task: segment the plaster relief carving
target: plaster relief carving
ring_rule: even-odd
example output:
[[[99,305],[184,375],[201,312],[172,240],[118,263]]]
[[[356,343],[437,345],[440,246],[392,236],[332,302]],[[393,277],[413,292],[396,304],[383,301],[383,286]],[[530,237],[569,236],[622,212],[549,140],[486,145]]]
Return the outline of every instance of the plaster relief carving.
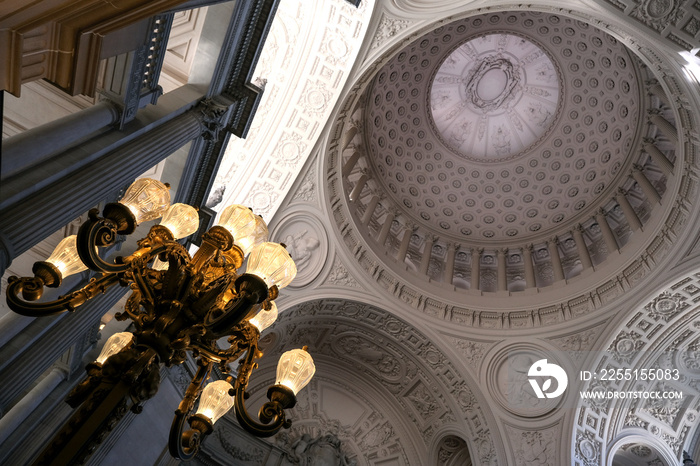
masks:
[[[445,426],[454,425],[479,438],[485,464],[495,464],[496,459],[494,439],[478,400],[470,387],[440,349],[420,331],[382,309],[351,301],[326,299],[295,306],[280,314],[280,319],[271,329],[282,338],[275,347],[282,348],[306,341],[313,353],[325,355],[325,361],[334,361],[346,376],[377,381],[394,397],[397,404],[422,434],[426,442]],[[392,458],[395,430],[386,430],[392,426],[380,418],[363,426],[362,432],[355,434],[355,441],[359,447],[375,445],[377,455],[382,451]],[[310,401],[306,415],[313,415],[315,401]],[[299,400],[297,406],[307,410],[305,402]],[[444,404],[446,400],[455,400],[455,404]]]
[[[251,445],[241,441],[240,437],[233,432],[217,425],[215,432],[216,437],[219,441],[222,448],[230,455],[232,459],[254,464],[259,464],[264,458],[265,453],[262,449],[251,446]]]
[[[482,361],[485,353],[489,345],[484,343],[480,343],[456,338],[450,338],[450,340],[463,356],[467,364],[474,369],[478,369],[479,365]]]
[[[516,466],[557,466],[556,455],[556,433],[559,429],[559,426],[541,430],[532,430],[524,431],[511,426],[507,426],[507,430],[516,462]]]
[[[336,256],[335,260],[331,269],[331,273],[329,275],[327,279],[327,283],[335,285],[339,285],[354,288],[360,288],[360,286],[356,280],[350,274],[347,269],[342,263],[338,257]]]
[[[433,415],[440,407],[430,389],[420,382],[406,394],[406,398],[409,400],[411,405],[422,418],[426,419]]]
[[[371,48],[373,49],[377,47],[406,28],[410,25],[409,21],[393,18],[383,15],[380,25],[373,39]]]
[[[528,372],[535,362],[547,358],[547,352],[528,344],[517,347],[508,347],[493,356],[489,365],[481,371],[487,376],[487,385],[490,391],[503,408],[519,416],[528,417],[541,416],[553,410],[559,402],[560,398],[539,398],[532,387]]]
[[[307,432],[291,445],[292,451],[287,458],[291,460],[291,464],[302,466],[357,466],[357,460],[351,460],[341,451],[341,442],[335,434],[329,433],[313,439]]]
[[[328,252],[328,243],[327,232],[317,217],[305,214],[293,214],[283,219],[275,228],[271,236],[285,245],[294,261],[297,268],[297,275],[289,287],[295,288],[302,287],[314,280],[326,263]]]

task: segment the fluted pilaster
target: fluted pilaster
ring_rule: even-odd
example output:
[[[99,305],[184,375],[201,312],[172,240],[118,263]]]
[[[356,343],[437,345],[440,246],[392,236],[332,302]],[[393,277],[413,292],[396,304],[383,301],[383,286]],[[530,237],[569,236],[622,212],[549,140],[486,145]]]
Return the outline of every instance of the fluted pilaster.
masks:
[[[640,220],[626,196],[626,191],[621,188],[618,188],[618,191],[615,197],[616,202],[619,204],[632,231],[636,231],[642,227],[642,224]]]
[[[536,283],[535,276],[533,260],[532,259],[533,245],[529,244],[522,248],[525,272],[525,276],[526,288],[532,288],[536,287]]]
[[[368,204],[361,220],[362,225],[368,226],[371,220],[375,210],[380,200],[380,195],[374,194]]]
[[[421,258],[420,269],[420,274],[427,274],[432,253],[433,245],[437,239],[434,235],[427,234],[424,239],[425,243],[424,245],[423,254]]]
[[[607,212],[602,208],[595,214],[595,219],[600,229],[605,243],[606,243],[609,253],[612,253],[614,251],[619,251],[617,243],[614,234],[607,221]]]
[[[481,256],[483,252],[483,248],[471,248],[471,290],[479,290],[480,288],[481,260]]]
[[[559,281],[564,279],[564,272],[558,247],[559,243],[558,237],[555,237],[547,242],[548,246],[549,253],[554,275],[554,280]]]
[[[384,222],[378,236],[377,240],[380,245],[384,245],[387,239],[391,229],[392,224],[394,220],[397,215],[396,211],[393,209],[388,209],[387,213],[385,217]]]
[[[650,155],[652,159],[660,168],[666,176],[672,175],[673,169],[673,165],[666,155],[657,148],[652,139],[644,138],[643,150]]]
[[[509,249],[501,248],[496,250],[497,256],[497,278],[497,287],[498,291],[507,291],[507,265],[506,256]]]
[[[357,148],[356,148],[348,159],[343,166],[342,171],[342,176],[347,177],[351,173],[362,154]]]
[[[406,257],[410,243],[411,237],[416,229],[416,225],[408,221],[405,226],[404,233],[396,258],[399,262],[403,262]]]
[[[579,223],[572,231],[573,236],[575,241],[579,258],[582,264],[584,270],[592,267],[592,260],[584,239],[583,234],[583,227]]]
[[[457,250],[459,246],[453,242],[447,242],[447,255],[445,264],[444,277],[444,281],[449,284],[452,284],[454,275],[454,270],[455,258]]]
[[[652,110],[649,114],[649,121],[657,127],[669,140],[673,144],[677,146],[679,142],[677,130],[675,126],[670,122],[664,118],[658,110]]]
[[[643,167],[639,165],[635,164],[631,173],[633,178],[639,185],[647,198],[652,204],[661,202],[661,197],[657,190],[646,176],[643,171]]]
[[[366,185],[369,176],[366,170],[363,170],[360,177],[354,187],[350,194],[350,201],[355,204],[357,204],[359,200],[362,191]]]

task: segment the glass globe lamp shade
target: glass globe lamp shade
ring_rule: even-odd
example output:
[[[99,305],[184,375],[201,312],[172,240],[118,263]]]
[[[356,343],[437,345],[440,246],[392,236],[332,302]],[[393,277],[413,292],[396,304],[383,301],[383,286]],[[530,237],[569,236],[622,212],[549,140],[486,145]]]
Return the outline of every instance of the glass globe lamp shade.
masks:
[[[315,372],[315,366],[311,355],[306,351],[306,347],[303,349],[296,349],[288,351],[282,354],[278,363],[277,372],[276,383],[288,387],[296,394],[309,383]]]
[[[95,362],[102,364],[111,356],[118,353],[131,342],[133,338],[133,334],[129,332],[121,332],[113,335],[108,338],[99,355]]]
[[[169,263],[167,262],[162,261],[158,258],[156,258],[153,262],[150,269],[154,270],[163,271],[168,269],[169,267]]]
[[[218,380],[208,384],[202,392],[199,403],[199,406],[196,414],[202,415],[208,418],[213,424],[233,407],[234,403],[234,397],[229,394],[229,390],[233,389],[231,384],[222,380]]]
[[[288,251],[281,244],[270,242],[264,242],[257,246],[251,251],[247,264],[246,273],[254,274],[264,280],[268,287],[275,285],[280,289],[288,285],[296,275],[297,271],[296,266]]]
[[[272,301],[270,310],[262,310],[252,318],[249,321],[252,325],[256,327],[260,333],[274,323],[278,316],[278,310],[276,304]]]
[[[252,234],[239,240],[236,240],[236,244],[243,250],[244,256],[249,254],[254,247],[264,242],[268,241],[268,237],[269,235],[267,225],[261,216],[255,215],[255,225]]]
[[[71,235],[60,241],[46,262],[53,264],[60,272],[63,279],[70,275],[86,270],[87,268],[80,259],[77,250],[76,242],[77,236],[75,235]]]
[[[167,227],[173,235],[175,239],[183,238],[196,232],[199,226],[199,214],[195,208],[186,204],[176,203],[168,208],[163,215],[160,225]]]
[[[241,205],[234,204],[226,207],[221,214],[218,225],[224,227],[230,232],[234,239],[234,243],[243,249],[243,245],[248,241],[254,241],[247,238],[254,234],[256,223],[256,217],[249,208]]]
[[[164,184],[157,180],[147,178],[143,178],[135,181],[127,190],[124,196],[119,202],[130,209],[136,219],[137,224],[156,219],[162,216],[170,204],[170,197],[169,188]]]

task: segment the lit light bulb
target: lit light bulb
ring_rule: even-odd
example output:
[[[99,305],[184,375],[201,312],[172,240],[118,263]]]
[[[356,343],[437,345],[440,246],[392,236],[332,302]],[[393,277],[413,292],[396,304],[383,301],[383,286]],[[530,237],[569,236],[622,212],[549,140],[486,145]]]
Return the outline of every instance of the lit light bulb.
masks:
[[[49,258],[45,261],[52,264],[60,271],[61,275],[64,279],[68,276],[82,271],[87,269],[87,268],[80,259],[77,250],[76,240],[78,236],[74,235],[69,236],[64,238],[56,247]]]
[[[262,243],[268,241],[269,232],[268,231],[267,225],[261,216],[255,215],[255,225],[252,234],[249,235],[240,239],[236,239],[236,244],[243,250],[244,256],[249,254],[253,248]]]
[[[136,223],[138,224],[161,217],[170,204],[170,197],[169,188],[164,184],[157,180],[146,178],[142,178],[134,182],[127,190],[124,196],[119,202],[130,209],[136,219]]]
[[[257,328],[260,333],[274,323],[278,316],[278,310],[276,304],[272,301],[270,310],[262,310],[255,316],[249,320],[249,323]]]
[[[196,413],[207,417],[213,424],[233,407],[234,403],[234,397],[229,394],[229,390],[233,389],[231,384],[223,380],[218,380],[208,384],[203,390],[201,395],[198,409]]]
[[[96,360],[97,363],[102,364],[111,356],[118,353],[133,340],[133,334],[129,332],[120,332],[109,337],[104,345],[100,354]]]
[[[288,351],[282,354],[279,361],[277,369],[277,384],[286,386],[293,391],[295,395],[309,383],[315,372],[315,366],[311,356],[304,347],[303,349],[296,349]]]
[[[290,283],[296,275],[297,269],[295,264],[288,251],[281,244],[270,242],[264,242],[254,248],[251,252],[248,261],[246,272],[257,276],[264,280],[268,288],[277,285],[278,289],[282,289]]]
[[[234,243],[243,249],[243,246],[254,242],[254,238],[256,226],[256,217],[248,207],[233,204],[226,207],[221,214],[218,225],[224,227],[230,232],[234,239]]]
[[[186,204],[176,203],[169,207],[163,215],[160,225],[169,229],[175,239],[183,238],[196,232],[199,226],[199,214],[195,208]]]

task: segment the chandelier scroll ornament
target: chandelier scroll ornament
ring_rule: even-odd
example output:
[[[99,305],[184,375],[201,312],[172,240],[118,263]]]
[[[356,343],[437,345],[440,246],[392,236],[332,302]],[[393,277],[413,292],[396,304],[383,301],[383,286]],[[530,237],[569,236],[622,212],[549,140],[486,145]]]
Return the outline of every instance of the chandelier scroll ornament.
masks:
[[[35,464],[75,464],[84,461],[128,410],[139,414],[143,402],[156,394],[159,385],[161,367],[182,364],[190,356],[196,361],[197,369],[175,414],[169,437],[169,451],[174,458],[189,460],[197,453],[203,439],[213,431],[213,423],[233,407],[240,425],[255,436],[268,437],[291,425],[284,412],[296,403],[296,393],[310,381],[316,368],[305,347],[282,354],[277,371],[277,383],[268,389],[269,401],[262,406],[257,418],[249,414],[245,406],[246,388],[257,359],[263,355],[258,346],[259,334],[277,318],[275,297],[296,276],[296,267],[284,245],[267,241],[268,232],[264,221],[245,207],[236,204],[223,210],[218,223],[202,235],[202,244],[193,256],[177,240],[195,232],[200,224],[195,208],[181,204],[170,205],[168,187],[156,180],[140,179],[133,184],[119,202],[105,205],[101,217],[95,208],[77,235],[64,239],[48,259],[34,264],[32,277],[10,277],[6,300],[12,310],[25,316],[42,317],[73,310],[116,284],[132,290],[123,311],[114,315],[117,320],[130,321],[133,331],[116,334],[107,341],[99,358],[86,367],[87,377],[71,391],[66,400],[76,411],[39,457]],[[100,256],[99,249],[114,244],[118,235],[132,234],[137,225],[162,216],[162,220],[137,242],[138,250],[111,263]],[[40,301],[44,287],[58,287],[66,276],[88,268],[102,274],[83,287],[49,302]],[[236,360],[240,360],[236,375],[207,383],[217,371],[226,375]],[[226,336],[229,348],[221,348],[219,341]],[[239,273],[247,255],[246,273]]]

